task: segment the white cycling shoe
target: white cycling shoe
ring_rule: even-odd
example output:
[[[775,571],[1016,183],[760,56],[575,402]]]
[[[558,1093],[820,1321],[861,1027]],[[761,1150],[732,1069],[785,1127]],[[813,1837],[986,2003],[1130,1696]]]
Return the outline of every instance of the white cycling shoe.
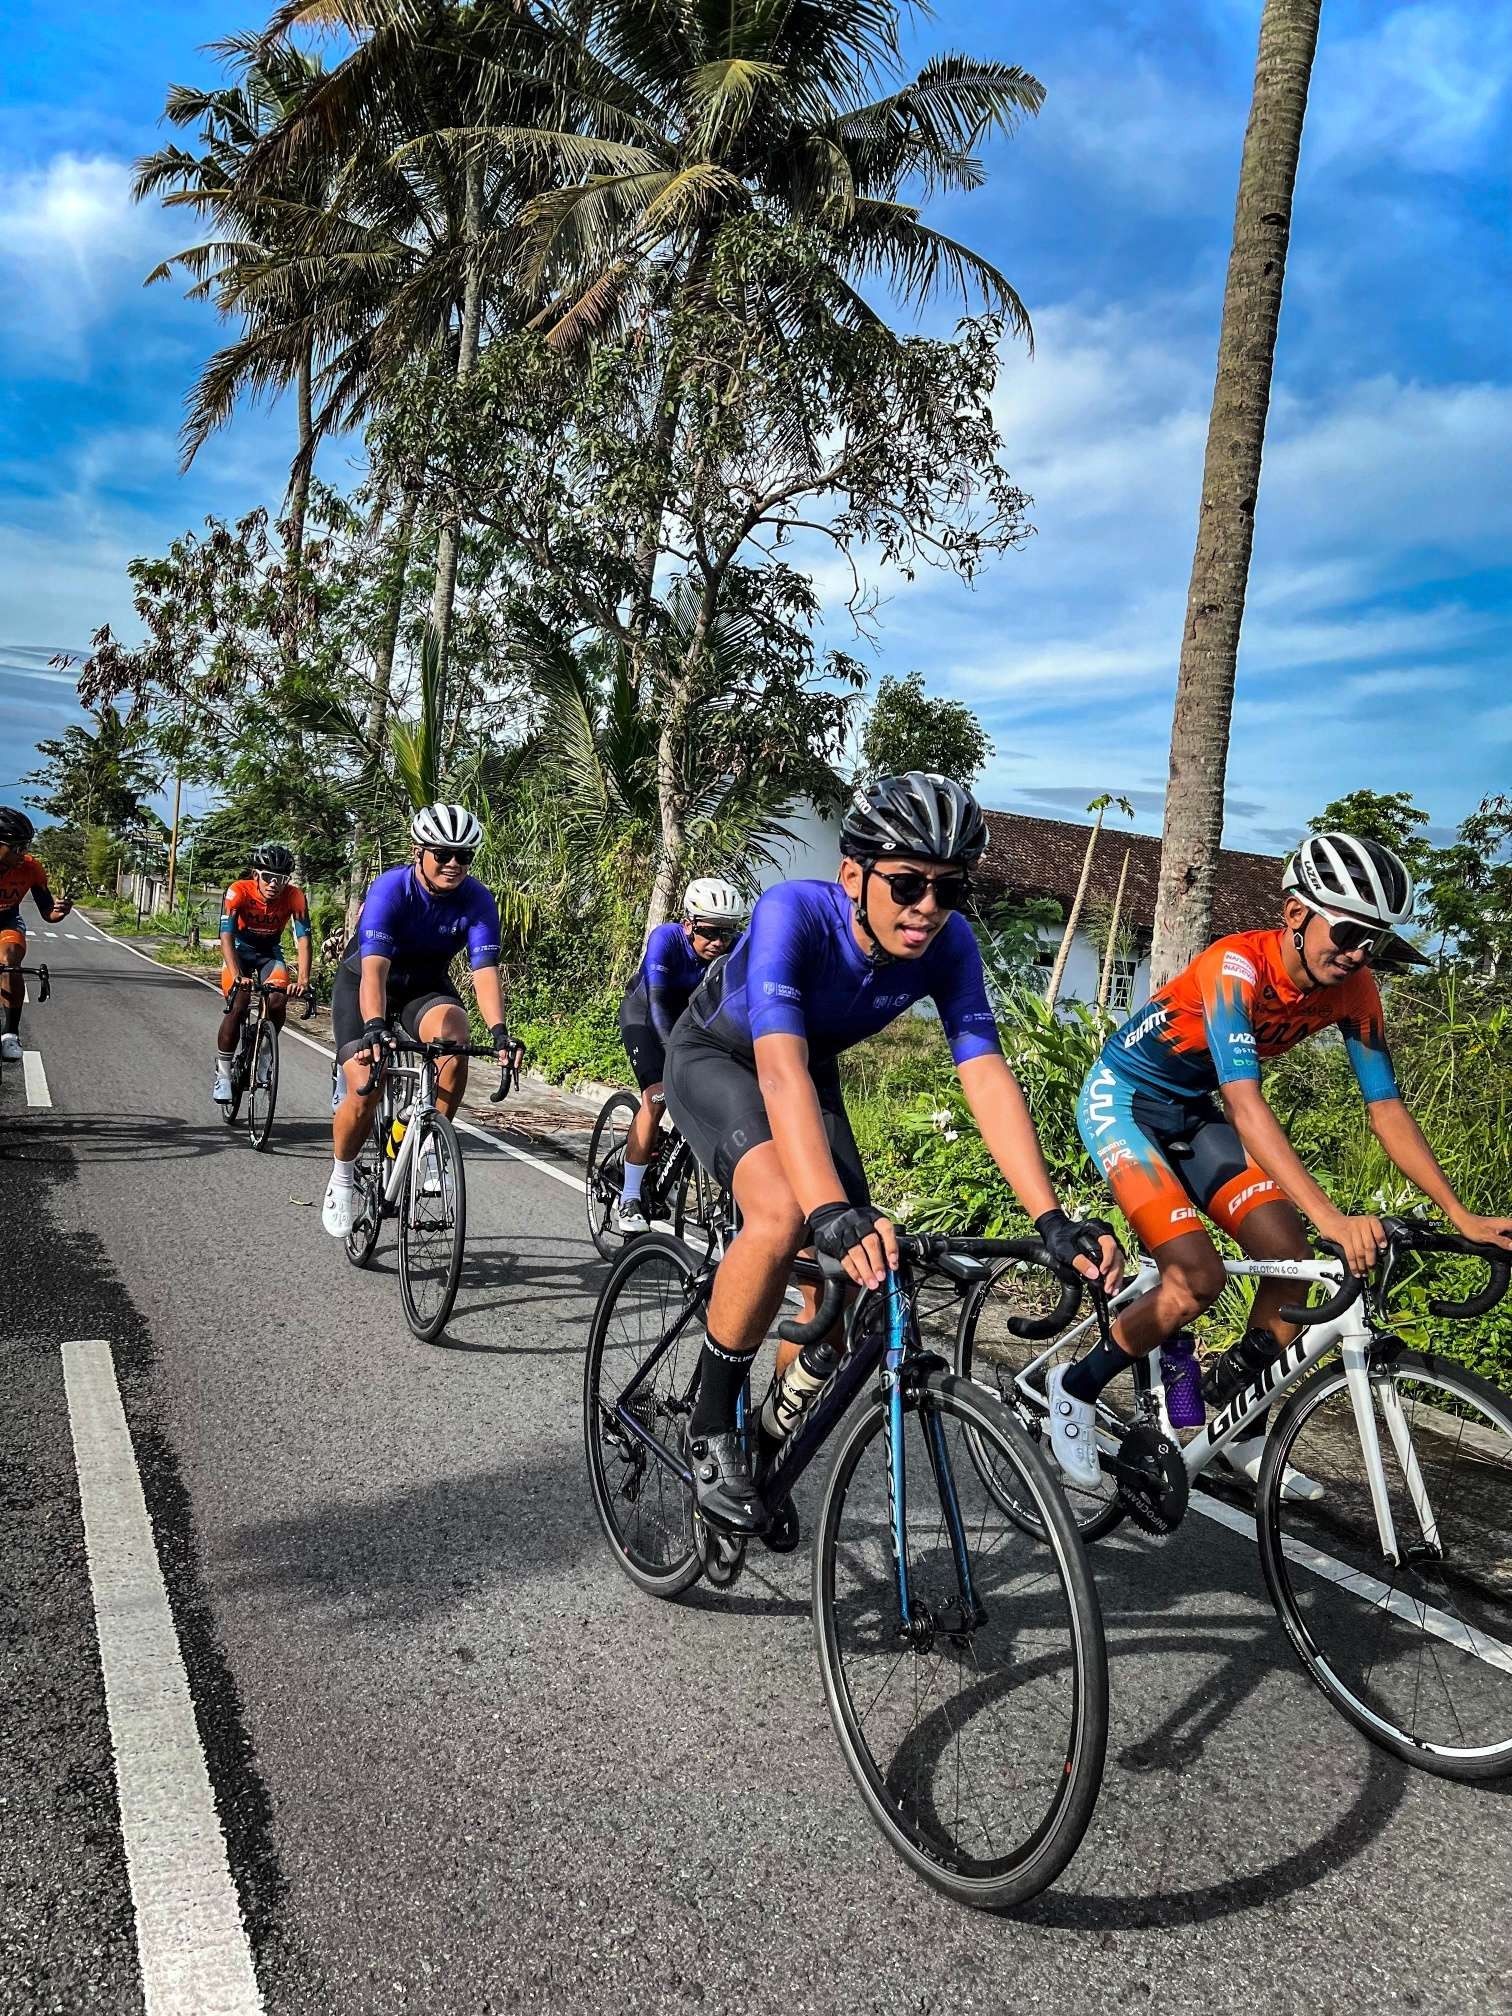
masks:
[[[1253,1436],[1233,1443],[1224,1452],[1225,1459],[1234,1473],[1245,1478],[1253,1485],[1258,1485],[1264,1446],[1264,1436]],[[1282,1496],[1288,1501],[1314,1503],[1326,1497],[1325,1486],[1288,1464],[1283,1473]]]
[[[614,1213],[615,1229],[625,1236],[635,1236],[649,1231],[652,1226],[641,1199],[626,1200],[622,1198],[616,1204]]]
[[[1048,1383],[1050,1437],[1052,1450],[1066,1479],[1081,1489],[1096,1490],[1102,1481],[1096,1440],[1096,1408],[1091,1404],[1063,1392],[1064,1378],[1069,1367],[1057,1366],[1051,1373]]]
[[[23,1054],[22,1046],[18,1035],[8,1031],[0,1034],[0,1061],[18,1062],[22,1060]]]
[[[325,1231],[334,1238],[345,1239],[352,1231],[356,1217],[357,1197],[355,1187],[340,1189],[331,1183],[326,1190],[322,1208],[322,1224]]]
[[[219,1104],[229,1104],[234,1094],[229,1070],[218,1070],[215,1075],[213,1093],[213,1100]]]

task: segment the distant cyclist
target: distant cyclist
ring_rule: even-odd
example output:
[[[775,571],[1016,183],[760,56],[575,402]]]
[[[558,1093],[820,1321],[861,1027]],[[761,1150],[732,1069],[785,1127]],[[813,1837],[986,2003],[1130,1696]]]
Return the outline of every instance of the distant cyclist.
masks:
[[[295,859],[288,846],[267,841],[252,850],[252,877],[233,882],[225,892],[219,929],[223,959],[221,987],[228,1004],[217,1031],[213,1098],[219,1103],[229,1103],[233,1095],[231,1067],[243,1021],[252,1005],[248,978],[269,987],[291,989],[282,943],[285,927],[292,926],[296,949],[297,977],[293,992],[302,995],[309,989],[311,974],[311,942],[308,906],[304,893],[292,882]],[[288,992],[270,997],[265,1010],[278,1029],[285,1023]]]
[[[60,923],[73,908],[71,899],[52,895],[45,866],[27,851],[36,833],[33,823],[23,811],[0,806],[0,1060],[19,1061],[23,1053],[19,1034],[24,998],[24,979],[15,969],[24,963],[27,944],[22,902],[29,893],[36,909],[48,924]]]
[[[378,1102],[377,1078],[395,1023],[414,1041],[470,1041],[469,1016],[449,972],[454,957],[467,952],[477,1003],[501,1063],[518,1060],[505,1021],[500,970],[501,929],[493,893],[467,872],[483,837],[480,822],[465,805],[437,802],[419,810],[411,820],[412,862],[381,873],[366,892],[348,951],[338,971],[332,995],[332,1031],[347,1090],[333,1116],[333,1169],[323,1203],[322,1226],[334,1237],[345,1238],[355,1218],[354,1169]],[[456,1114],[467,1084],[467,1058],[444,1058],[437,1071],[437,1105],[450,1117]]]
[[[1107,1227],[1073,1224],[1057,1204],[1026,1102],[1002,1054],[973,931],[961,912],[972,892],[968,873],[986,847],[987,826],[972,792],[945,777],[915,771],[858,789],[843,821],[838,882],[795,880],[769,889],[757,900],[746,935],[697,988],[667,1047],[668,1110],[704,1167],[733,1190],[743,1223],[720,1263],[709,1303],[698,1394],[688,1433],[695,1497],[710,1522],[741,1533],[761,1530],[762,1518],[748,1457],[735,1431],[737,1400],[754,1355],[781,1303],[794,1256],[810,1241],[860,1286],[877,1287],[898,1256],[893,1225],[873,1206],[841,1095],[838,1056],[927,998],[934,1002],[969,1105],[988,1149],[1056,1259],[1118,1286],[1122,1259]],[[795,1347],[782,1347],[778,1367],[785,1371]]]
[[[1310,1253],[1305,1220],[1343,1249],[1350,1271],[1363,1276],[1374,1265],[1386,1237],[1379,1216],[1341,1213],[1304,1167],[1260,1089],[1260,1065],[1324,1028],[1339,1028],[1376,1137],[1395,1166],[1439,1207],[1464,1237],[1512,1246],[1512,1219],[1480,1216],[1461,1203],[1399,1093],[1385,1037],[1381,998],[1370,965],[1412,915],[1414,886],[1399,857],[1375,841],[1333,831],[1307,838],[1283,871],[1282,927],[1221,938],[1124,1023],[1108,1042],[1084,1083],[1078,1110],[1079,1131],[1121,1208],[1160,1270],[1160,1284],[1119,1314],[1112,1347],[1100,1345],[1049,1379],[1052,1443],[1065,1475],[1087,1488],[1098,1481],[1093,1405],[1108,1382],[1210,1308],[1224,1286],[1223,1262],[1198,1217],[1203,1212],[1254,1259],[1303,1259]],[[1244,1337],[1209,1370],[1203,1390],[1212,1405],[1225,1406],[1298,1334],[1278,1313],[1296,1294],[1294,1282],[1261,1281]],[[1235,1470],[1257,1482],[1264,1434],[1260,1423],[1225,1453]],[[1322,1487],[1292,1471],[1283,1486],[1292,1497],[1319,1498]]]
[[[640,1197],[645,1170],[652,1159],[662,1097],[666,1046],[674,1026],[710,962],[728,949],[747,921],[750,906],[730,882],[717,878],[696,878],[687,887],[681,921],[668,921],[649,935],[640,967],[622,1003],[618,1019],[623,1040],[641,1096],[641,1106],[631,1126],[626,1144],[623,1188],[618,1209],[618,1228],[627,1235],[646,1231],[650,1224]]]

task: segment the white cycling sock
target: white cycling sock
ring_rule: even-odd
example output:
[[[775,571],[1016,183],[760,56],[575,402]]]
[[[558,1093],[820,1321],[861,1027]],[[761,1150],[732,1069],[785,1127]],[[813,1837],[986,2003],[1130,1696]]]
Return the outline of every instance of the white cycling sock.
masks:
[[[622,1190],[622,1199],[626,1202],[635,1201],[639,1199],[647,1165],[633,1163],[627,1160],[624,1165],[624,1174]]]
[[[355,1159],[345,1161],[335,1157],[329,1185],[334,1190],[348,1190],[354,1188],[354,1173],[356,1165]]]
[[[229,1075],[231,1070],[234,1053],[221,1051],[217,1046],[215,1054],[217,1072]]]

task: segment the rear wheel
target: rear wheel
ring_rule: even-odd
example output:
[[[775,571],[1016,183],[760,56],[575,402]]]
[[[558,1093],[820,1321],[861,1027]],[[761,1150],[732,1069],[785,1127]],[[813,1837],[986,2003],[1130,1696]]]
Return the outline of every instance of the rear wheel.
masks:
[[[347,1257],[353,1266],[366,1267],[371,1259],[380,1235],[383,1211],[383,1193],[390,1167],[382,1149],[388,1134],[389,1118],[381,1103],[373,1128],[359,1155],[354,1175],[356,1213],[352,1229],[344,1240]]]
[[[402,1299],[410,1329],[421,1341],[431,1341],[440,1333],[450,1315],[460,1278],[466,1231],[465,1179],[459,1141],[448,1117],[434,1110],[419,1124],[421,1132],[409,1159],[399,1211],[399,1268]]]
[[[720,1253],[733,1235],[733,1201],[728,1191],[724,1189],[700,1166],[689,1152],[679,1175],[674,1202],[673,1219],[675,1235],[686,1243]]]
[[[600,1111],[590,1142],[586,1186],[586,1204],[590,1235],[602,1258],[613,1259],[621,1249],[621,1237],[612,1230],[613,1213],[622,1190],[625,1147],[631,1125],[639,1109],[639,1101],[627,1091],[614,1094]]]
[[[229,1074],[231,1086],[231,1098],[220,1107],[226,1125],[236,1124],[247,1085],[250,1053],[250,1029],[245,1023],[229,1063]]]
[[[260,1021],[254,1046],[249,1091],[249,1137],[255,1150],[265,1149],[270,1136],[278,1096],[279,1058],[278,1034],[274,1024],[265,1017]]]

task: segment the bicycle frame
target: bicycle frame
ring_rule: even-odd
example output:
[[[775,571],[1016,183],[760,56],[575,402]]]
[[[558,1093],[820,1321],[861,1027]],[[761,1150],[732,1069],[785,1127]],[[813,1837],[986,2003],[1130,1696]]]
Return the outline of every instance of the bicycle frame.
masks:
[[[1191,1485],[1270,1403],[1292,1389],[1335,1347],[1340,1350],[1384,1558],[1397,1568],[1402,1565],[1372,1398],[1371,1355],[1377,1337],[1359,1299],[1336,1320],[1307,1327],[1260,1374],[1182,1447],[1182,1461]],[[1388,1383],[1380,1389],[1381,1408],[1427,1545],[1437,1546],[1438,1526],[1395,1389]],[[1343,1272],[1339,1262],[1326,1260],[1224,1260],[1228,1276],[1339,1284]],[[1015,1386],[1042,1407],[1047,1403],[1044,1388],[1034,1378],[1050,1361],[1076,1345],[1096,1326],[1095,1312],[1062,1335],[1015,1376]],[[1170,1426],[1157,1350],[1133,1365],[1142,1398],[1148,1394],[1168,1435],[1179,1440]],[[1110,1316],[1154,1288],[1161,1279],[1157,1265],[1142,1257],[1137,1273],[1109,1303]],[[1112,1411],[1100,1405],[1098,1412],[1111,1421]]]
[[[406,1132],[391,1159],[384,1148],[384,1159],[390,1163],[380,1202],[385,1213],[396,1212],[403,1190],[405,1176],[421,1132],[420,1124],[436,1109],[434,1091],[435,1063],[429,1056],[421,1055],[413,1062],[397,1063],[391,1060],[386,1068],[385,1095],[379,1109],[385,1120],[385,1144],[394,1121],[402,1122]]]

